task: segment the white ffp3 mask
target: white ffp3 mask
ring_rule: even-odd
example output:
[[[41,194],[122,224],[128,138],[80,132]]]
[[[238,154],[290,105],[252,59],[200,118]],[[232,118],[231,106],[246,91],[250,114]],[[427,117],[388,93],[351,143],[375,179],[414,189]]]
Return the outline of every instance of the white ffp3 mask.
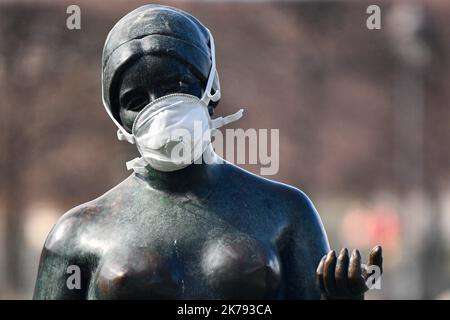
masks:
[[[139,169],[148,165],[159,171],[173,171],[181,169],[193,163],[203,155],[203,153],[211,142],[211,136],[214,130],[222,126],[239,119],[242,115],[243,109],[227,117],[214,119],[210,118],[207,107],[198,97],[186,94],[170,94],[157,99],[145,107],[137,116],[134,122],[131,135],[124,135],[120,130],[118,134],[119,140],[125,140],[135,144],[142,157],[127,163],[128,168]]]

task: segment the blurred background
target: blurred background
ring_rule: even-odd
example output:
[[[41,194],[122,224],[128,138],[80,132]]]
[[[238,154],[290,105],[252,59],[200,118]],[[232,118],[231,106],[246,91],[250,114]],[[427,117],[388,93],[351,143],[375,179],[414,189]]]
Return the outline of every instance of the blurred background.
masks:
[[[450,0],[412,1],[368,1],[159,1],[187,10],[211,29],[216,39],[218,67],[222,85],[223,97],[215,115],[226,115],[245,105],[247,114],[234,128],[280,128],[280,171],[273,179],[294,185],[307,193],[321,214],[332,248],[360,248],[365,258],[371,246],[382,244],[385,256],[385,271],[381,290],[372,290],[367,297],[372,299],[450,299],[450,20]],[[128,176],[124,163],[138,154],[133,146],[117,141],[115,127],[104,110],[101,100],[101,52],[107,33],[123,15],[148,1],[0,1],[0,299],[31,299],[41,249],[47,234],[59,216],[74,206],[98,197]],[[381,30],[370,30],[366,27],[367,7],[375,3],[381,7]],[[81,30],[68,30],[66,7],[75,2],[81,9]],[[259,166],[246,166],[248,170],[259,174]]]

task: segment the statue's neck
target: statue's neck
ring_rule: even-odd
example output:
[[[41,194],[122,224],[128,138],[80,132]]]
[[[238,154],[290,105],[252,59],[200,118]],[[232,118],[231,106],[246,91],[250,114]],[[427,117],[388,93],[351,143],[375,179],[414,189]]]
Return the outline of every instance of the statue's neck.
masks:
[[[185,168],[179,170],[168,172],[159,171],[148,166],[147,165],[145,174],[136,174],[151,187],[155,189],[173,190],[179,192],[190,190],[192,190],[194,185],[201,184],[205,185],[209,183],[211,179],[217,179],[217,170],[220,165],[203,160],[201,163],[195,163],[190,165]],[[214,153],[215,160],[220,163],[223,160]]]

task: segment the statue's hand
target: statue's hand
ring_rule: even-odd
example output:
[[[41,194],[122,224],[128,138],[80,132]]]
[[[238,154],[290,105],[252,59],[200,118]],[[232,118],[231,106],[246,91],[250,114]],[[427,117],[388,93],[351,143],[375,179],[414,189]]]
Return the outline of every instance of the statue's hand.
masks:
[[[371,274],[367,274],[367,267],[368,266],[377,265],[380,269],[380,276],[382,272],[382,250],[381,246],[376,246],[371,250],[367,265],[361,265],[361,257],[358,250],[353,250],[350,259],[347,248],[342,249],[338,257],[336,257],[335,251],[331,250],[328,254],[324,256],[320,262],[316,272],[317,280],[322,295],[322,299],[364,299],[364,294],[368,289],[366,281]]]

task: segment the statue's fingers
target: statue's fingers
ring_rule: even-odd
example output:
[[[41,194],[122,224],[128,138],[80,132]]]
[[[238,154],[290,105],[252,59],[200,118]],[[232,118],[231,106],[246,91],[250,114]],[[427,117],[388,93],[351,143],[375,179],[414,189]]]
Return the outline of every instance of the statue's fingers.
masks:
[[[316,278],[317,284],[322,294],[326,294],[326,290],[324,284],[323,274],[324,270],[324,263],[326,258],[326,254],[321,260],[316,271]]]
[[[349,267],[348,281],[349,287],[350,292],[354,295],[360,295],[364,293],[367,289],[364,279],[362,275],[361,262],[361,258],[360,254],[358,250],[353,250],[350,260]]]
[[[380,269],[380,273],[384,272],[383,271],[383,263],[382,248],[381,246],[377,246],[373,248],[370,253],[369,256],[368,266],[375,265],[379,267]]]
[[[336,284],[337,290],[338,295],[342,297],[350,294],[348,286],[349,286],[348,281],[349,257],[347,248],[343,248],[338,257],[336,266],[335,275]]]
[[[331,250],[327,255],[324,264],[324,285],[328,296],[335,296],[337,293],[336,282],[335,277],[336,259],[336,255],[334,250]]]

